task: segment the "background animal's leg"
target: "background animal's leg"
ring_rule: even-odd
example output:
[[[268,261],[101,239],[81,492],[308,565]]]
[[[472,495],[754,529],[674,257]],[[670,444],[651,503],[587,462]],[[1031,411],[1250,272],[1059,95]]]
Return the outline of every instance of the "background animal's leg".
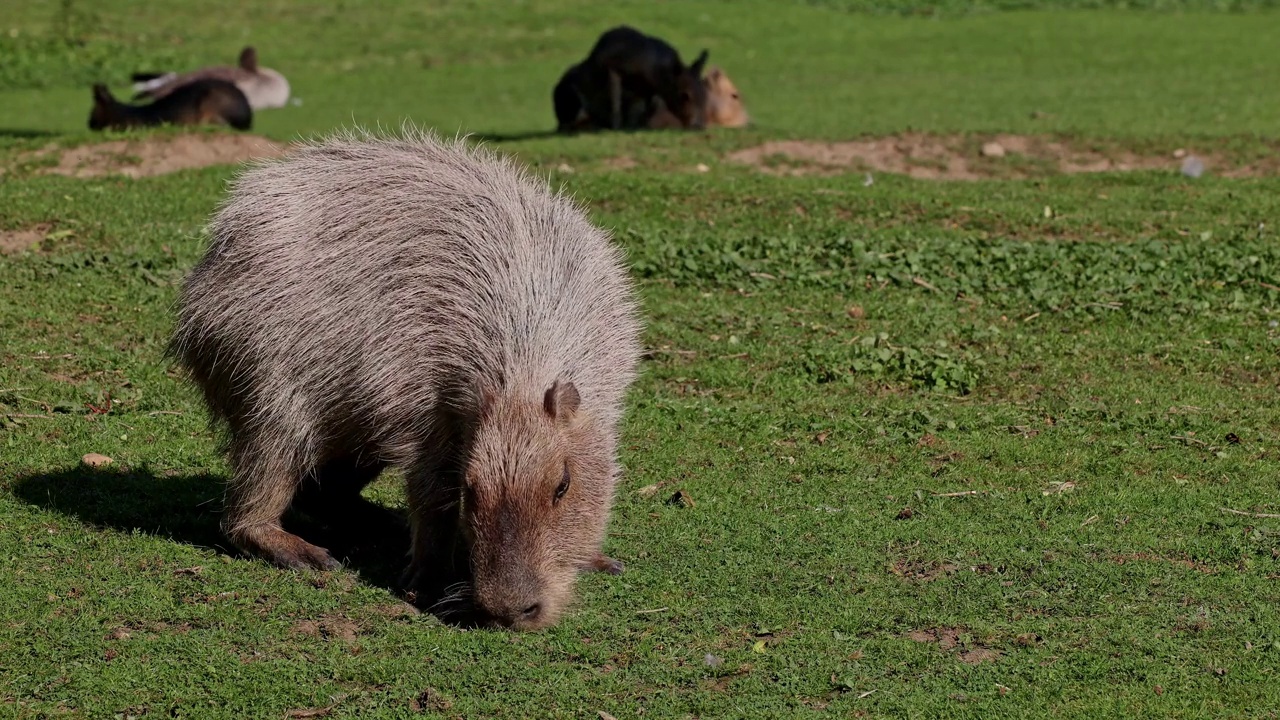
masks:
[[[326,549],[313,545],[281,528],[281,517],[296,492],[300,471],[271,453],[249,448],[233,448],[232,461],[235,471],[227,491],[222,527],[231,542],[245,552],[260,556],[278,566],[294,569],[311,568],[325,570],[337,569],[340,565]]]
[[[622,95],[622,80],[620,75],[615,71],[609,70],[609,88],[611,108],[611,127],[615,130],[621,129],[623,120]]]

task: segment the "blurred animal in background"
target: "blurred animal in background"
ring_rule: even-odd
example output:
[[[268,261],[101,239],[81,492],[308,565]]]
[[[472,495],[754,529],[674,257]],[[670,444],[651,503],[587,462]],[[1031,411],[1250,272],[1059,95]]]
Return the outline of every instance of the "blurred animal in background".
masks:
[[[90,130],[121,129],[169,124],[185,125],[224,124],[240,130],[250,129],[252,121],[252,110],[246,96],[235,84],[220,79],[202,79],[179,86],[152,103],[144,105],[131,105],[118,101],[103,83],[93,86],[94,105],[88,122]]]
[[[277,71],[258,65],[256,49],[250,46],[242,49],[237,67],[219,66],[208,67],[180,74],[171,72],[162,73],[150,72],[133,74],[135,100],[149,98],[158,100],[193,82],[215,79],[233,83],[242,91],[254,110],[285,107],[290,95],[290,87],[285,77]]]
[[[658,108],[658,102],[686,128],[699,129],[705,126],[707,91],[701,75],[709,53],[704,49],[691,65],[686,66],[675,49],[659,38],[646,35],[628,26],[619,26],[602,34],[586,59],[567,70],[553,91],[553,103],[558,122],[558,131],[566,133],[584,129],[638,129],[646,127]]]
[[[707,91],[706,124],[710,127],[740,128],[748,125],[750,120],[739,91],[727,74],[720,67],[711,67],[702,79]]]
[[[706,122],[707,127],[739,128],[747,126],[750,122],[749,116],[737,88],[723,70],[713,65],[702,79],[707,91]],[[652,114],[647,121],[647,128],[652,129],[683,128],[679,118],[665,108],[660,98],[655,103]]]

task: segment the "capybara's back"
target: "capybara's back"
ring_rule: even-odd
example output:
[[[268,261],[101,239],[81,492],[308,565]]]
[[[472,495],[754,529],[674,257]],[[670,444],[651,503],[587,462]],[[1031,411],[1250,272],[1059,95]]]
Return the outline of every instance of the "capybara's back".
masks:
[[[474,603],[498,624],[528,628],[550,624],[567,602],[576,571],[614,568],[599,553],[616,477],[616,437],[624,395],[635,373],[639,350],[637,307],[619,250],[570,202],[504,159],[459,143],[413,133],[401,139],[352,134],[300,147],[282,160],[264,162],[240,176],[211,225],[211,246],[186,282],[171,350],[192,373],[214,416],[227,424],[232,468],[224,527],[236,545],[288,567],[333,567],[329,553],[280,529],[280,515],[290,503],[353,522],[363,512],[358,491],[387,465],[405,469],[414,542],[411,583],[430,584],[436,563],[455,539],[469,547]]]

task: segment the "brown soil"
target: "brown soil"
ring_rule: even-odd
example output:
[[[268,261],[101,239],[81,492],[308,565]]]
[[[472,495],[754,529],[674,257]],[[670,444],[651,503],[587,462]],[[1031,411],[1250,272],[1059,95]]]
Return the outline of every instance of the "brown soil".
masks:
[[[966,664],[977,664],[998,659],[1001,655],[1000,651],[979,645],[967,647],[959,641],[965,629],[953,627],[938,627],[940,628],[914,630],[907,633],[906,638],[915,642],[926,643],[936,643],[941,650],[947,651],[958,650],[956,656],[959,661]]]
[[[310,620],[301,620],[294,624],[291,629],[294,633],[333,640],[351,641],[355,639],[360,629],[356,623],[346,618],[338,616],[325,616],[318,621]]]
[[[56,166],[44,168],[39,172],[84,178],[117,175],[135,178],[161,175],[181,170],[216,165],[237,164],[251,159],[280,157],[287,148],[261,136],[220,134],[192,134],[132,140],[119,140],[61,150]],[[55,145],[25,155],[25,160],[36,160],[59,152]]]
[[[1209,172],[1231,177],[1244,177],[1280,174],[1280,158],[1247,165],[1233,165],[1217,153],[1200,153],[1188,148],[1172,150],[1163,155],[1145,155],[1123,149],[1104,149],[1048,137],[1004,135],[983,138],[910,133],[899,135],[842,142],[774,141],[728,154],[727,159],[775,175],[827,175],[851,172],[878,172],[904,174],[914,178],[938,180],[973,180],[1003,177],[1012,178],[1061,173],[1116,172],[1139,170],[1178,170],[1187,155],[1200,157]]]
[[[0,230],[0,254],[18,253],[40,243],[46,236],[51,226],[43,223],[29,228],[16,230]]]

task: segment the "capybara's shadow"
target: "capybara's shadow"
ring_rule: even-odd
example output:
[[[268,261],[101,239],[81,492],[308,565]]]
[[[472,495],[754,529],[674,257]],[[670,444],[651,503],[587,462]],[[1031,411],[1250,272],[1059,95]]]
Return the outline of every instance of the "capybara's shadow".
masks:
[[[219,528],[224,478],[208,473],[158,473],[146,468],[91,468],[81,465],[75,468],[23,477],[14,485],[14,494],[25,502],[72,518],[95,527],[130,532],[139,531],[178,542],[245,558],[226,538]],[[331,554],[359,576],[362,581],[400,595],[400,578],[406,562],[409,545],[407,522],[398,527],[332,529],[290,511],[285,517],[285,528],[312,543],[328,548]],[[468,625],[473,621],[458,603],[441,602],[444,588],[414,599],[414,604],[455,625]],[[403,512],[393,511],[403,521]]]
[[[530,131],[517,133],[495,133],[481,132],[467,133],[470,139],[483,142],[511,142],[558,137],[571,137],[553,130]]]
[[[32,128],[0,128],[0,138],[24,139],[49,137],[61,134],[56,132],[48,130]]]

